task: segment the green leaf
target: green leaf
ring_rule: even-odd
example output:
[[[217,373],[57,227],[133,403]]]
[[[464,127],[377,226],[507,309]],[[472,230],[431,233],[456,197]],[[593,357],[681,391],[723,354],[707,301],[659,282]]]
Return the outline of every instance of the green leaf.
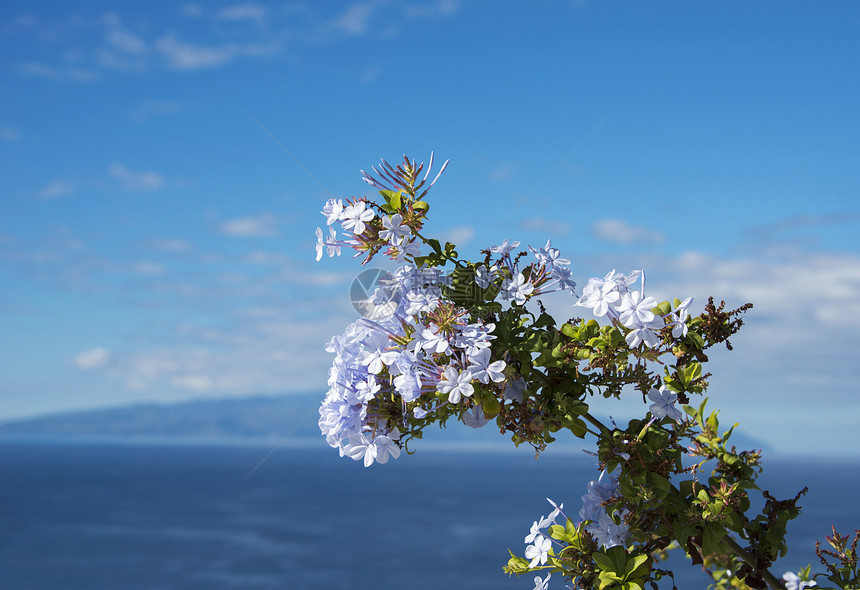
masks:
[[[666,316],[670,313],[672,309],[672,305],[668,301],[664,301],[655,306],[651,311],[658,315],[662,316]]]
[[[417,211],[423,211],[426,213],[429,209],[429,204],[423,200],[419,200],[412,203],[413,209]]]
[[[596,565],[604,572],[614,572],[616,571],[614,562],[606,553],[600,552],[596,552],[591,555]]]
[[[562,326],[560,331],[566,336],[572,339],[575,339],[577,330],[574,326],[569,323],[562,324]]]
[[[685,547],[690,536],[692,536],[695,532],[695,527],[688,525],[681,525],[675,529],[675,536],[677,540],[681,547]]]
[[[703,534],[702,550],[705,556],[711,556],[727,552],[726,548],[722,542],[722,539],[725,534],[724,528],[717,524],[709,524],[704,527]]]
[[[505,572],[511,574],[520,574],[529,571],[529,561],[522,557],[517,556],[509,550],[511,557],[508,561],[507,565],[504,569]]]
[[[648,555],[641,554],[633,556],[629,559],[625,569],[625,573],[626,573],[628,577],[639,577],[633,573],[643,565],[648,563],[649,559]]]
[[[611,572],[601,571],[598,576],[599,583],[598,588],[602,590],[605,588],[613,585],[621,579],[620,577],[613,574]]]
[[[627,554],[626,550],[623,546],[617,545],[606,550],[607,554],[614,563],[614,571],[621,574],[625,571],[627,559]]]
[[[481,405],[484,415],[488,418],[493,418],[499,414],[500,410],[500,403],[496,397],[491,393],[487,391],[487,395],[481,395]]]
[[[672,486],[668,479],[654,472],[648,471],[646,478],[647,484],[654,488],[658,499],[661,500],[665,499],[670,492]]]

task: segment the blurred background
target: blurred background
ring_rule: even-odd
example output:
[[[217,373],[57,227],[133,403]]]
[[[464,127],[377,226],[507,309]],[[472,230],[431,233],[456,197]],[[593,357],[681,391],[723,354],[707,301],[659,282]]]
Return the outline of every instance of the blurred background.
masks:
[[[256,443],[235,469],[244,478],[276,444],[280,450],[256,472],[274,473],[285,452],[317,452],[352,484],[353,466],[329,457],[314,422],[331,360],[322,345],[355,317],[347,292],[360,267],[348,256],[314,262],[314,234],[325,199],[374,194],[359,175],[381,158],[451,161],[431,193],[429,233],[456,243],[467,257],[506,238],[540,246],[548,239],[570,260],[579,285],[610,270],[646,269],[648,292],[659,299],[693,296],[696,314],[711,295],[732,305],[755,303],[731,351],[712,353],[710,403],[765,455],[799,460],[784,473],[838,459],[818,480],[837,484],[860,455],[860,404],[855,375],[860,335],[860,84],[857,4],[788,2],[656,3],[543,0],[532,2],[461,0],[137,3],[90,0],[72,3],[6,0],[0,7],[3,82],[0,86],[0,391],[0,459],[29,489],[0,480],[0,490],[22,515],[37,514],[33,491],[56,486],[37,477],[52,461],[93,466],[93,441],[171,441]],[[56,552],[47,530],[32,518],[4,524],[33,534],[6,563],[11,588],[41,588],[22,555]],[[284,577],[255,578],[248,571],[174,587],[284,587]],[[498,436],[454,433],[437,441],[462,462],[464,449],[487,449]],[[583,493],[592,463],[579,453],[583,476],[560,475],[570,505]],[[640,415],[647,409],[637,395],[599,410],[620,419]],[[547,302],[559,322],[582,313],[568,297]],[[539,517],[545,493],[536,485],[524,519]],[[117,513],[150,514],[131,503]],[[291,581],[286,587],[315,587],[316,581]],[[101,467],[126,461],[110,454]],[[142,465],[160,465],[160,459],[145,455]],[[135,587],[173,587],[163,580]],[[530,521],[514,523],[524,536]]]

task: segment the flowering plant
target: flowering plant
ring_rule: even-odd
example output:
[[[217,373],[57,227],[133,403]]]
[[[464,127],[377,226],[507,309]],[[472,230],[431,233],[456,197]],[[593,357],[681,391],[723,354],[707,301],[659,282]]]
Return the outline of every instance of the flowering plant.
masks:
[[[330,199],[323,208],[329,232],[317,229],[316,259],[350,249],[366,263],[381,254],[403,265],[383,279],[363,305],[362,316],[325,346],[334,356],[318,425],[331,447],[366,466],[398,458],[427,426],[455,420],[477,429],[492,422],[517,445],[529,444],[540,454],[562,429],[594,441],[601,476],[588,484],[579,510],[568,516],[561,503],[530,526],[523,557],[513,553],[504,570],[510,574],[545,573],[534,578],[535,590],[548,589],[553,574],[575,588],[638,590],[667,581],[675,589],[673,572],[660,566],[668,550],[678,548],[712,575],[715,588],[804,588],[816,585],[808,568],[776,579],[769,567],[786,552],[786,525],[801,512],[797,502],[806,490],[781,501],[756,486],[761,454],[727,445],[734,427],[721,431],[716,411],[707,411],[707,398],[692,406],[691,401],[708,389],[707,350],[721,344],[731,349],[730,338],[739,331],[751,303],[732,310],[709,299],[700,315],[691,315],[693,298],[660,302],[645,293],[645,272],[638,270],[589,279],[579,294],[568,261],[551,243],[522,250],[519,243],[506,241],[484,250],[481,261],[462,260],[454,245],[421,235],[430,207],[426,196],[447,165],[428,183],[433,157],[427,167],[407,158],[394,167],[383,160],[372,174],[361,171],[365,182],[378,191],[380,198]],[[829,541],[835,552],[818,550],[829,575],[817,574],[841,588],[858,587],[856,547],[835,532]],[[623,426],[602,423],[589,412],[589,397],[642,398],[644,416]],[[573,318],[558,324],[537,297],[555,291],[567,291],[573,306],[605,320]],[[765,503],[758,513],[751,509],[752,494],[760,494]]]

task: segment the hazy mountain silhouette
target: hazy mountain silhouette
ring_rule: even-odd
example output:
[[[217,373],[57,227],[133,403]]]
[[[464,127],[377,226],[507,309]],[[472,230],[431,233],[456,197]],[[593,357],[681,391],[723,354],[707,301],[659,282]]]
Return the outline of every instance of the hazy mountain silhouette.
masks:
[[[283,439],[311,441],[326,445],[317,425],[322,393],[243,397],[191,401],[172,404],[142,404],[96,410],[71,412],[0,423],[0,437],[68,439],[85,438],[184,440],[257,440],[274,441]],[[451,420],[443,431],[432,425],[424,430],[424,440],[415,442],[411,447],[477,444],[503,448],[513,447],[509,437],[501,435],[493,422],[480,429],[471,429]],[[736,430],[729,441],[740,449],[768,449],[767,444]],[[591,448],[591,444],[559,433],[559,446]]]

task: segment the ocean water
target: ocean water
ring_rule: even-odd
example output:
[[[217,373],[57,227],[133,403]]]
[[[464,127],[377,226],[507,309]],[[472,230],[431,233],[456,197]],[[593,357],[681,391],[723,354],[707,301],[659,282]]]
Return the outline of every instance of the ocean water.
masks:
[[[546,496],[565,503],[571,516],[577,513],[587,482],[597,475],[592,457],[582,454],[543,455],[537,462],[531,453],[421,451],[391,463],[366,469],[326,448],[283,448],[254,470],[269,449],[261,447],[4,443],[0,443],[0,590],[257,590],[484,589],[533,588],[532,576],[510,577],[501,571],[509,547],[520,553],[531,522],[549,511]],[[814,541],[829,533],[831,523],[844,530],[860,526],[860,464],[820,460],[767,460],[763,486],[779,497],[792,495],[805,484],[811,487],[802,516],[790,527],[791,554],[775,567],[778,575],[814,560]],[[679,555],[673,561],[681,590],[706,588],[708,579]]]

